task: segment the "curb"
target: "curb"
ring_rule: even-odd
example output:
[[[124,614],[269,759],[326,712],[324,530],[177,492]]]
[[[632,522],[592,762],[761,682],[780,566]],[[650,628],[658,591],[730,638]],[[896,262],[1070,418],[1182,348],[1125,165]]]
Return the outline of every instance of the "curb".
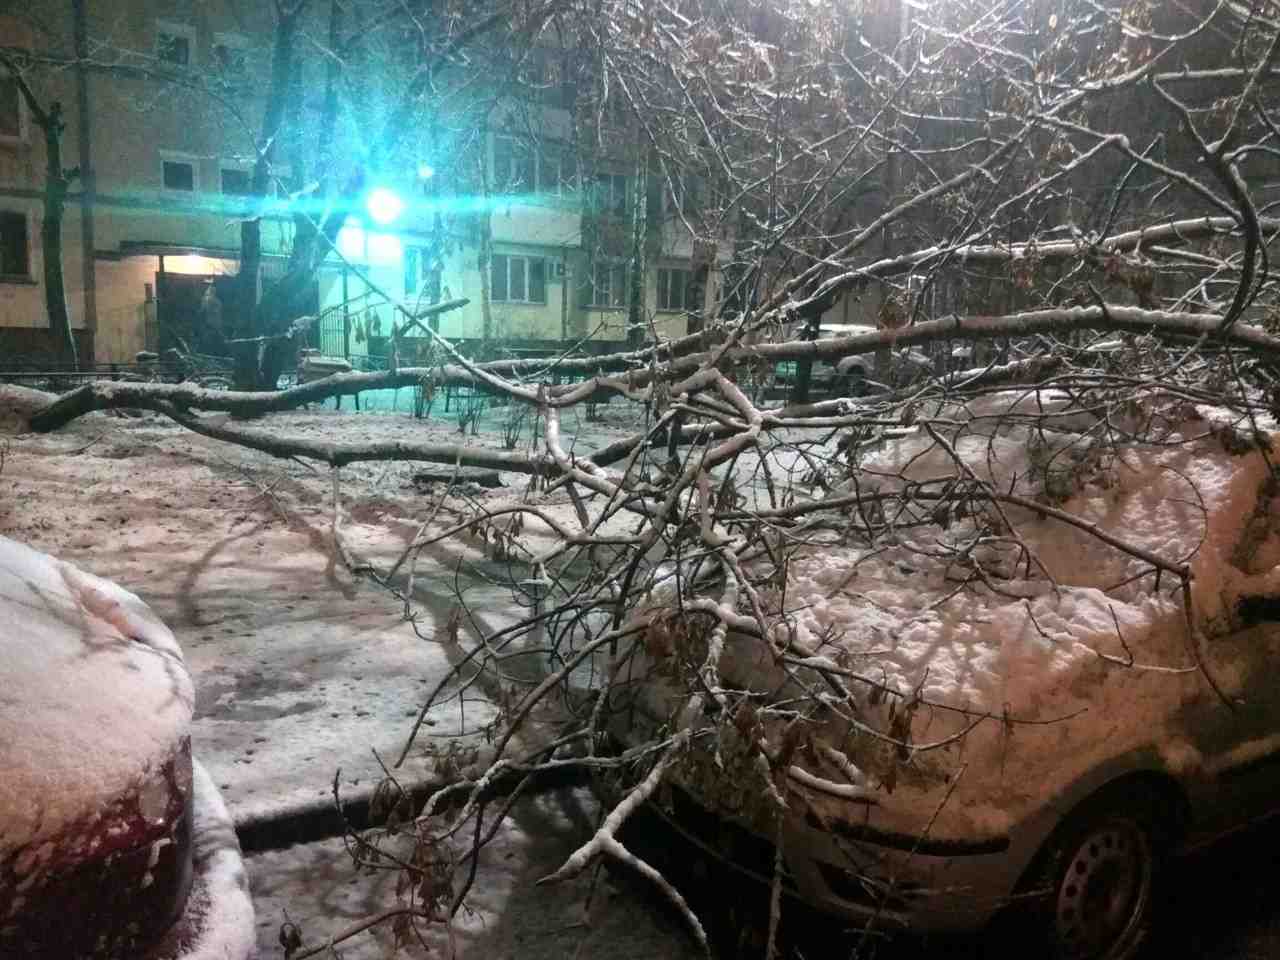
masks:
[[[372,803],[376,787],[361,787],[341,797],[344,817],[339,816],[331,797],[273,811],[267,814],[236,819],[235,830],[244,854],[280,849],[297,844],[315,842],[343,835],[348,827],[360,831],[379,826],[384,820],[371,817]],[[591,780],[587,769],[562,768],[534,776],[524,791],[526,796],[570,786],[586,785]],[[422,809],[431,793],[451,782],[443,780],[427,780],[402,785],[411,798],[415,815]],[[515,773],[496,779],[485,793],[485,799],[511,794],[523,777]]]
[[[343,835],[347,827],[362,830],[378,825],[370,816],[376,786],[364,786],[341,795],[343,816],[339,815],[331,796],[275,810],[268,813],[238,818],[234,827],[242,850],[245,854],[283,848],[296,844],[313,842]],[[447,784],[442,780],[429,780],[402,785],[411,796],[415,812],[420,810],[431,792]]]

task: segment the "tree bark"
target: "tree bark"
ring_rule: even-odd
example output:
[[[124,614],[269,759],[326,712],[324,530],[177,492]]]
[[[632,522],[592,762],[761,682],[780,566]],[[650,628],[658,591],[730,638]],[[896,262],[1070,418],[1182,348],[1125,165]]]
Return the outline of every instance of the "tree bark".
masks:
[[[1253,326],[1236,325],[1218,334],[1221,315],[1149,310],[1116,304],[1089,307],[1063,307],[996,317],[985,316],[957,317],[922,322],[902,330],[888,330],[829,340],[757,344],[728,351],[722,358],[724,365],[820,358],[829,362],[892,344],[907,347],[952,338],[987,340],[1072,331],[1086,328],[1193,341],[1217,334],[1223,346],[1242,349],[1273,362],[1280,361],[1280,338]],[[332,396],[348,395],[367,390],[414,385],[426,379],[435,383],[482,384],[484,380],[458,364],[435,367],[408,367],[389,372],[340,374],[283,391],[249,393],[206,390],[189,384],[160,384],[94,383],[69,392],[30,419],[31,430],[49,432],[93,410],[137,406],[155,409],[156,400],[192,409],[219,410],[246,417],[291,409]],[[649,362],[659,351],[647,349],[601,356],[567,358],[556,363],[556,374],[581,374],[593,379],[549,388],[547,396],[552,402],[601,390],[636,390],[653,382],[653,367]],[[658,368],[661,380],[677,380],[691,375],[712,357],[712,352],[685,352]],[[491,376],[531,374],[547,369],[545,359],[495,361],[472,365],[474,369]],[[1044,370],[1031,363],[1024,370],[1033,380]],[[612,379],[599,375],[601,371],[627,371]],[[1017,375],[1024,371],[1022,367],[993,372]]]
[[[41,104],[15,61],[7,55],[0,53],[0,64],[14,81],[31,117],[43,134],[46,153],[46,183],[43,197],[42,242],[43,278],[49,327],[57,347],[59,359],[78,370],[80,365],[66,297],[62,257],[62,226],[67,194],[71,182],[80,176],[79,168],[65,170],[62,165],[62,135],[65,129],[60,102],[54,101],[47,110]]]
[[[643,343],[646,323],[645,308],[646,257],[648,189],[648,152],[642,149],[638,153],[635,169],[631,212],[632,230],[628,285],[628,322],[627,343],[634,347]]]
[[[251,197],[259,204],[264,203],[270,187],[271,163],[290,99],[290,88],[295,78],[293,66],[294,51],[300,17],[307,4],[303,1],[288,9],[282,9],[275,31],[270,82],[262,129],[256,149],[256,156],[250,190]],[[231,308],[233,339],[248,340],[267,332],[262,328],[258,299],[259,281],[262,259],[261,220],[256,214],[242,219],[240,263],[235,299]],[[234,381],[237,389],[250,390],[265,385],[257,345],[242,342],[236,346],[234,354]]]
[[[66,201],[70,180],[79,175],[77,170],[63,170],[61,140],[64,129],[61,104],[54,101],[46,113],[36,118],[44,134],[46,150],[46,182],[42,226],[43,275],[49,324],[55,340],[61,344],[62,359],[79,370],[80,364],[66,296],[62,257],[62,228]]]

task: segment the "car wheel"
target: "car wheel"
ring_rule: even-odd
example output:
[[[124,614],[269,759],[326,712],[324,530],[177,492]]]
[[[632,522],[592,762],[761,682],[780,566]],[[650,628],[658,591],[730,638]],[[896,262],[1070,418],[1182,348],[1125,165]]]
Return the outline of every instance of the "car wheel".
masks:
[[[1051,956],[1058,960],[1130,960],[1145,940],[1155,900],[1153,892],[1168,839],[1153,793],[1135,784],[1122,790],[1108,791],[1075,812],[1053,836],[1041,857],[1034,889],[1041,892],[1038,921],[1047,935]]]

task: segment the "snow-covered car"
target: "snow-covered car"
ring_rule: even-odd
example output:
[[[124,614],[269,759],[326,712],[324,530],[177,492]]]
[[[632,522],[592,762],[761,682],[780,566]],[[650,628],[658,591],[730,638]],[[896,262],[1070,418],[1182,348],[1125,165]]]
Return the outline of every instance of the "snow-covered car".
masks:
[[[193,690],[175,637],[138,597],[109,582],[10,539],[0,539],[0,957],[52,960],[246,960],[254,945],[254,914],[234,828],[217,787],[189,750]]]
[[[614,730],[632,744],[663,731],[692,730],[694,745],[674,768],[667,801],[677,817],[712,815],[726,826],[704,838],[739,835],[748,845],[781,838],[784,892],[865,924],[937,932],[978,930],[1007,908],[1027,912],[1046,942],[1026,945],[1026,955],[1073,960],[1119,960],[1133,955],[1150,922],[1159,869],[1166,857],[1280,807],[1280,482],[1272,470],[1280,445],[1243,418],[1176,398],[1073,403],[1060,393],[1029,391],[923,408],[913,430],[865,451],[845,489],[831,491],[822,515],[794,503],[766,516],[782,550],[784,526],[830,531],[777,567],[743,565],[759,596],[716,615],[718,600],[690,606],[690,597],[717,595],[715,582],[656,585],[637,617],[647,629],[630,653],[629,682],[613,692]],[[729,619],[723,653],[708,673],[708,640],[717,617]]]

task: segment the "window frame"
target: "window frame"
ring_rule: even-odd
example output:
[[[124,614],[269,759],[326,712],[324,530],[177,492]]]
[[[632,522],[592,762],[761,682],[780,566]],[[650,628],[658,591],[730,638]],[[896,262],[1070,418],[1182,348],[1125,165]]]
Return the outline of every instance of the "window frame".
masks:
[[[529,179],[517,193],[522,194],[534,194],[538,192],[539,174],[538,152],[531,143],[515,134],[505,133],[494,134],[493,156],[494,188],[502,195],[515,193],[515,172],[522,159],[528,164]],[[507,160],[506,169],[500,170],[499,165],[500,152],[499,143],[504,141],[510,144],[510,150],[504,154]]]
[[[26,145],[29,141],[29,119],[27,105],[15,78],[7,73],[0,75],[0,83],[8,82],[12,85],[15,93],[17,130],[16,134],[11,134],[0,132],[0,145]]]
[[[215,68],[229,80],[246,80],[248,72],[248,60],[247,55],[251,45],[248,37],[242,34],[231,32],[214,32],[210,46],[210,54],[211,66]],[[240,69],[236,71],[226,71],[224,63],[220,61],[216,51],[221,47],[238,51],[241,57]]]
[[[591,309],[612,310],[626,309],[628,302],[630,265],[626,261],[614,260],[599,260],[594,263],[591,281],[591,298],[590,305]],[[601,269],[606,271],[608,283],[603,285],[599,281]],[[602,285],[606,291],[606,302],[600,302],[599,298]],[[614,279],[620,280],[615,292]]]
[[[533,139],[509,132],[493,133],[493,186],[497,193],[534,197],[538,196],[571,197],[578,193],[578,170],[577,157],[570,144],[552,140]],[[514,173],[523,165],[530,179],[518,189],[513,190]],[[505,170],[500,168],[500,160],[506,158]],[[499,145],[503,141],[511,145],[506,150]]]
[[[253,164],[245,161],[230,159],[219,159],[219,191],[221,195],[231,197],[252,197]],[[229,193],[225,187],[225,174],[229,171],[245,174],[248,179],[247,190],[242,193]]]
[[[157,18],[155,24],[154,54],[158,62],[179,70],[194,70],[198,65],[197,32],[194,26],[183,22]],[[163,35],[181,37],[187,41],[188,58],[186,63],[179,63],[164,57],[161,39]]]
[[[663,216],[670,219],[678,219],[682,211],[686,218],[695,215],[703,205],[704,186],[696,175],[688,174],[671,181],[676,187],[675,191],[671,190],[665,178],[661,181],[662,209]]]
[[[0,270],[0,284],[30,284],[34,282],[32,273],[33,247],[33,239],[32,235],[33,219],[27,211],[5,207],[0,209],[0,222],[9,217],[19,218],[22,223],[22,236],[24,241],[25,261],[25,273],[13,273]],[[2,229],[0,229],[0,236],[4,235]]]
[[[160,184],[162,191],[168,194],[185,196],[198,194],[200,190],[200,171],[199,158],[194,155],[178,151],[163,150],[159,152],[160,164]],[[170,163],[189,165],[192,171],[192,186],[190,190],[168,186],[165,181],[165,165]]]
[[[548,282],[547,257],[520,253],[492,253],[490,259],[490,301],[496,303],[546,306],[548,302],[547,292]],[[512,266],[515,261],[522,262],[521,283],[525,296],[521,298],[511,298],[512,282]],[[532,265],[536,262],[542,264],[542,299],[530,299],[533,272]],[[499,259],[505,261],[504,296],[497,296],[496,270]]]
[[[695,287],[695,272],[687,267],[658,267],[655,282],[655,303],[658,312],[676,312],[681,313],[696,312],[701,309],[701,305],[695,306],[690,303],[692,291]],[[680,287],[681,295],[679,305],[673,305],[671,294],[672,289],[671,282],[673,275],[683,275],[684,281]],[[665,290],[667,304],[663,304]]]
[[[549,196],[562,197],[572,197],[578,193],[578,173],[577,156],[569,144],[549,143],[543,145],[538,152],[538,193]]]
[[[592,188],[595,212],[601,216],[624,220],[628,217],[632,190],[631,177],[624,173],[602,172],[594,174]],[[621,197],[617,196],[619,189],[621,183]],[[607,182],[607,197],[604,188]]]

